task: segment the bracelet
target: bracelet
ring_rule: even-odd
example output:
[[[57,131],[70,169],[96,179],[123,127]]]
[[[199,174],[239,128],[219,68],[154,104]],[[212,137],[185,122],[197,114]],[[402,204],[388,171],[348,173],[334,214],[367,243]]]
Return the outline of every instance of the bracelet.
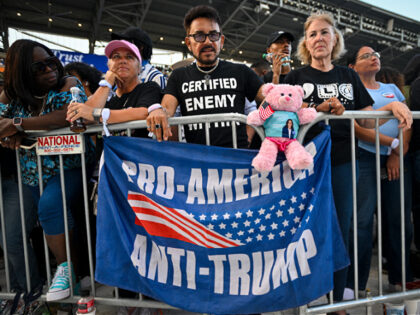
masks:
[[[104,108],[101,113],[103,123],[106,124],[106,123],[110,116],[110,109],[108,108]]]
[[[395,140],[394,138],[390,146],[392,150],[393,149],[396,149],[399,145],[400,142],[399,139],[395,138]]]
[[[166,109],[165,108],[161,106],[162,105],[157,103],[155,104],[154,104],[148,107],[148,112],[149,114],[153,111],[157,109],[162,109],[165,113],[166,111]]]
[[[95,122],[100,123],[100,119],[102,115],[102,112],[103,108],[94,108],[92,112],[92,115],[95,121]]]
[[[110,109],[108,108],[104,108],[101,113],[102,119],[103,128],[106,136],[110,136],[110,133],[107,127],[107,120],[109,119],[110,115]]]
[[[104,87],[109,87],[107,88],[112,89],[112,85],[107,81],[103,79],[103,81],[102,79],[99,83],[99,86]]]

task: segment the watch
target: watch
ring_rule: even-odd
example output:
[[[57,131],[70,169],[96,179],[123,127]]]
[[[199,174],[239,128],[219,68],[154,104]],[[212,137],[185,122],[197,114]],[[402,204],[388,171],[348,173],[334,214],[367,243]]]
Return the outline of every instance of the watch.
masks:
[[[99,82],[99,86],[103,87],[107,87],[112,90],[112,86],[109,82],[104,79]]]
[[[102,115],[102,112],[103,108],[94,108],[92,112],[92,115],[95,121],[95,122],[100,123],[100,119]]]
[[[13,124],[15,127],[19,132],[24,132],[24,130],[22,126],[22,121],[24,120],[20,117],[16,117],[14,118],[13,119]]]

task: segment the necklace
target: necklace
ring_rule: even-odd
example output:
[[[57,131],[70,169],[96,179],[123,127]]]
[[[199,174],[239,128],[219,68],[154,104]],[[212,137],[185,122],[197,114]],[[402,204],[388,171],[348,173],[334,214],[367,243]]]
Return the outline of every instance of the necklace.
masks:
[[[41,116],[44,110],[45,110],[46,104],[46,99],[47,101],[46,96],[45,94],[45,97],[43,99],[43,103],[40,111],[38,115],[39,116]]]
[[[46,105],[47,98],[48,92],[45,95],[41,96],[33,95],[34,98],[40,100],[42,100],[42,105],[40,110],[38,113],[38,108],[35,108],[34,110],[30,110],[34,113],[33,114],[37,113],[38,116],[42,116],[41,115],[45,109]],[[32,114],[31,115],[32,117]]]
[[[198,71],[205,74],[205,76],[204,77],[206,86],[208,86],[211,78],[210,74],[215,71],[218,66],[219,62],[219,60],[218,58],[216,64],[212,69],[208,70],[203,70],[199,67],[197,63],[196,62],[196,67]]]

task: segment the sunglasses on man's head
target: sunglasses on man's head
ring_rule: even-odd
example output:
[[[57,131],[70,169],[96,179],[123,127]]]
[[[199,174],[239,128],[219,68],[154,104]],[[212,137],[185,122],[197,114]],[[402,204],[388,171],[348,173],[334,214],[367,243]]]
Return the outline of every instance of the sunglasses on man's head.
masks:
[[[207,36],[211,42],[214,42],[219,40],[221,36],[221,32],[212,31],[214,32],[206,33],[201,33],[189,34],[188,37],[193,37],[195,41],[200,43],[205,42]]]
[[[35,74],[43,73],[46,71],[47,67],[54,71],[55,70],[57,69],[59,60],[54,56],[52,56],[42,61],[32,63],[31,68],[32,72]]]

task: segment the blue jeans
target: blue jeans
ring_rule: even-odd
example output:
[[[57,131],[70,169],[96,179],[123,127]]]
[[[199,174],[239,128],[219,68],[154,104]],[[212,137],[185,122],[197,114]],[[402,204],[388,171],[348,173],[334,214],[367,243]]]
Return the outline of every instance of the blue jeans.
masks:
[[[331,167],[333,197],[339,223],[345,247],[348,252],[349,248],[350,230],[352,220],[353,210],[352,181],[352,172],[351,163],[346,163]],[[343,298],[343,294],[347,279],[348,267],[347,267],[334,273],[334,288],[333,295],[334,301],[341,301]],[[356,181],[357,179],[358,168],[356,163]]]
[[[25,240],[27,247],[31,285],[32,289],[40,283],[41,279],[38,273],[38,270],[35,253],[29,241],[29,234],[35,226],[37,221],[37,215],[35,203],[32,197],[31,192],[24,184],[22,188],[23,192],[24,208],[26,234],[27,238],[23,241],[22,232],[20,206],[19,199],[18,184],[14,178],[11,178],[2,180],[2,187],[5,223],[5,231],[7,246],[7,252],[8,256],[10,281],[12,290],[21,291],[27,291],[23,243]],[[3,246],[3,240],[0,232],[0,246]]]
[[[60,174],[58,174],[49,179],[44,188],[42,196],[39,196],[39,188],[31,186],[32,191],[35,199],[38,204],[38,212],[39,220],[44,231],[48,235],[54,235],[63,234],[65,230],[64,225],[63,205],[60,178]],[[74,222],[72,214],[74,201],[78,200],[82,193],[83,186],[81,168],[77,168],[64,171],[66,198],[68,226],[70,231],[74,226]]]
[[[373,240],[372,234],[373,226],[373,219],[377,204],[375,154],[360,148],[359,167],[360,174],[357,189],[357,218],[358,228],[357,232],[358,242],[358,262],[359,274],[358,278],[360,290],[365,290],[369,275],[371,260]],[[389,283],[394,284],[401,282],[401,236],[400,203],[400,180],[389,181],[388,179],[382,179],[381,185],[382,224],[384,240],[383,244],[384,248],[384,254],[387,259],[389,271]],[[409,161],[405,159],[404,168],[404,177],[405,223],[406,277],[409,282],[411,279],[411,272],[409,266],[409,251],[412,238],[411,207],[411,175]],[[350,270],[348,280],[348,286],[354,289],[353,248],[353,242],[351,239],[350,256],[352,263]],[[380,159],[381,168],[386,168],[386,163],[388,156],[381,156]]]

